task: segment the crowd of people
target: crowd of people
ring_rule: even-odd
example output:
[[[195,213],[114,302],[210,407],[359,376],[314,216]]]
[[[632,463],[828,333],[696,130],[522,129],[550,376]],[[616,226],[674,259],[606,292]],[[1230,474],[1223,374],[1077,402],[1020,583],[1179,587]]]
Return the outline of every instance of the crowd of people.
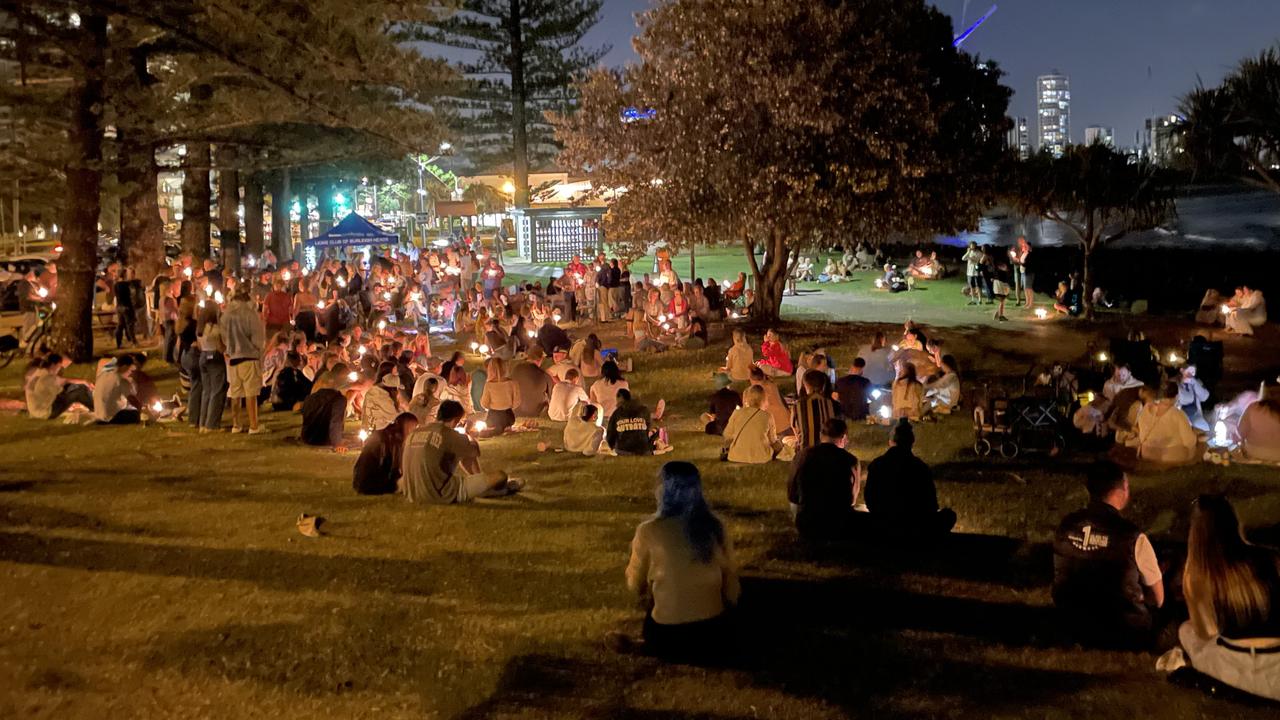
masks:
[[[679,279],[668,255],[637,278],[625,261],[597,255],[589,265],[576,255],[548,285],[509,283],[499,260],[465,242],[420,252],[321,258],[314,269],[264,256],[238,274],[182,255],[147,290],[128,267],[109,265],[98,287],[116,311],[116,341],[122,348],[154,337],[163,359],[179,368],[183,393],[164,399],[145,370],[146,354],[128,351],[100,362],[92,383],[65,378],[66,358],[38,353],[26,376],[27,411],[35,419],[77,414],[104,425],[183,420],[203,434],[224,430],[262,435],[265,409],[297,418],[299,443],[342,451],[358,447],[351,484],[362,495],[399,495],[414,503],[459,503],[517,493],[525,483],[481,462],[482,440],[564,422],[560,452],[590,457],[670,453],[663,399],[647,405],[628,381],[636,354],[706,348],[710,328],[750,313],[746,275],[724,282]],[[715,370],[700,428],[719,442],[721,461],[739,464],[790,463],[784,500],[800,537],[808,543],[937,544],[957,525],[956,512],[941,506],[932,470],[915,452],[917,424],[948,415],[966,399],[958,364],[940,340],[910,321],[892,341],[880,331],[843,365],[823,346],[796,351],[772,328],[756,344],[734,323],[723,365]],[[642,638],[647,651],[672,657],[721,648],[734,637],[733,609],[741,593],[730,533],[709,507],[696,465],[678,461],[661,465],[656,514],[635,530],[626,584],[647,604]],[[1247,692],[1280,700],[1280,655],[1280,565],[1272,552],[1245,542],[1230,503],[1219,497],[1203,497],[1193,510],[1183,581],[1187,619],[1177,631],[1185,665]],[[1077,639],[1148,648],[1178,615],[1168,610],[1163,568],[1148,537],[1122,515],[1131,494],[1123,469],[1100,462],[1088,473],[1089,506],[1066,517],[1055,534],[1053,600]],[[1084,403],[1073,419],[1082,434],[1107,434],[1145,460],[1168,465],[1193,461],[1201,438],[1230,415],[1234,443],[1252,456],[1280,461],[1280,408],[1266,399],[1204,412],[1208,393],[1189,365],[1174,379],[1150,390],[1118,362],[1097,400]],[[1025,240],[1004,259],[971,248],[965,257],[970,302],[998,303],[1000,319],[1007,295],[1033,306]],[[865,465],[849,451],[850,424],[873,423],[887,427],[884,449]],[[936,257],[919,254],[908,270],[913,279],[930,280],[944,272]],[[613,322],[624,322],[630,349],[608,348],[599,335]],[[439,355],[432,346],[432,333],[448,333],[460,349]],[[845,266],[880,260],[851,256],[821,274],[834,281]]]

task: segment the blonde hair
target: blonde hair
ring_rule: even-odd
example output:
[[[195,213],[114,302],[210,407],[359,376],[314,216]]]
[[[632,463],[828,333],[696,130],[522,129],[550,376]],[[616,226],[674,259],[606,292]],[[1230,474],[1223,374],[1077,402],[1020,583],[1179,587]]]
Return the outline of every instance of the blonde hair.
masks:
[[[745,390],[743,394],[743,403],[745,407],[762,408],[767,399],[766,393],[763,387],[758,385],[752,385]]]
[[[504,360],[497,357],[493,357],[486,363],[487,382],[505,380],[507,375],[506,370],[506,364]]]
[[[1220,633],[1252,627],[1266,621],[1275,609],[1270,589],[1280,571],[1276,555],[1273,551],[1250,544],[1244,537],[1238,518],[1230,503],[1223,496],[1202,495],[1196,501],[1192,515],[1188,543],[1184,585],[1194,600],[1188,603],[1208,610]]]

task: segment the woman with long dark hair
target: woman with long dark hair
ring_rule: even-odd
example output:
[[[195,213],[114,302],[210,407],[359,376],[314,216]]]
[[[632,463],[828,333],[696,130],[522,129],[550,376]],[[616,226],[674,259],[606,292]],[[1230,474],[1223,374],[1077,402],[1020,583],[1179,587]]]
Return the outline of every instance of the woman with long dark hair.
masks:
[[[1280,555],[1270,549],[1250,544],[1244,537],[1239,520],[1230,503],[1223,496],[1201,495],[1193,507],[1183,585],[1190,618],[1179,630],[1179,639],[1190,663],[1195,670],[1245,692],[1280,701]]]
[[[720,651],[731,638],[727,612],[738,600],[740,589],[730,540],[721,521],[710,509],[703,495],[700,476],[696,466],[687,462],[668,462],[662,466],[656,491],[658,509],[654,517],[640,524],[632,542],[631,557],[626,572],[628,589],[638,594],[647,610],[643,633],[646,650],[658,655],[669,656],[703,655]]]

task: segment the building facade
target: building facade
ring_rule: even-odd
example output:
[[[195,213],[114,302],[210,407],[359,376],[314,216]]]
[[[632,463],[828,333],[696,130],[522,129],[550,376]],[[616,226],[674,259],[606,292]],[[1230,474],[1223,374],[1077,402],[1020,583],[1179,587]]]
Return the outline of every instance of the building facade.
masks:
[[[1086,128],[1084,132],[1084,145],[1091,145],[1095,143],[1100,143],[1106,146],[1115,149],[1115,144],[1114,129],[1110,127],[1093,125]]]
[[[1171,114],[1151,117],[1144,122],[1143,156],[1156,165],[1168,166],[1174,163],[1177,155],[1182,154],[1181,139],[1179,129],[1183,119],[1176,115]]]
[[[1027,159],[1032,153],[1031,141],[1029,131],[1029,122],[1027,117],[1010,117],[1011,126],[1007,133],[1006,140],[1006,147],[1016,152],[1019,159]]]
[[[1038,132],[1037,136],[1038,150],[1051,152],[1055,157],[1061,156],[1070,142],[1070,85],[1068,77],[1055,70],[1050,74],[1037,77],[1037,86]]]

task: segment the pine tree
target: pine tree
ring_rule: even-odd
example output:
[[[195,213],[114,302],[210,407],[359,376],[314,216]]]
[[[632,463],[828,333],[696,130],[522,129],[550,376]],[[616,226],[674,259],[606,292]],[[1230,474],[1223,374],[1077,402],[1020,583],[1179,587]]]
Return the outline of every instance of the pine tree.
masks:
[[[577,101],[572,84],[606,54],[610,48],[582,48],[582,38],[598,20],[603,0],[464,0],[459,12],[435,24],[417,28],[414,37],[458,49],[476,57],[458,64],[466,78],[452,104],[457,116],[457,130],[464,135],[462,150],[476,169],[490,170],[511,164],[516,188],[515,203],[520,206],[528,205],[530,168],[556,157],[557,150],[553,127],[546,116],[546,112],[567,113]]]

